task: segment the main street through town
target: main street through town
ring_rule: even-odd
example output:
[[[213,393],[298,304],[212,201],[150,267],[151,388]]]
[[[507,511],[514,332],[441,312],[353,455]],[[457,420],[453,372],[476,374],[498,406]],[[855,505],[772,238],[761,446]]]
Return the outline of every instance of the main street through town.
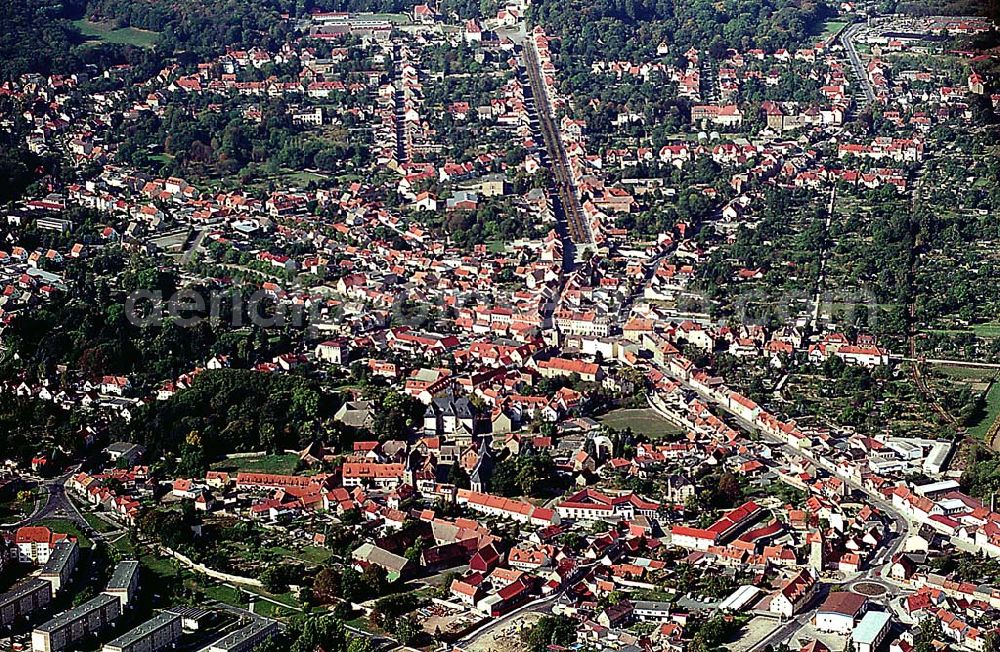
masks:
[[[875,95],[874,90],[868,76],[867,71],[858,53],[856,44],[854,39],[861,30],[865,27],[865,23],[857,23],[851,25],[844,30],[841,37],[841,41],[848,56],[848,58],[858,82],[861,86],[864,96],[864,101],[860,108],[863,109],[875,101]]]

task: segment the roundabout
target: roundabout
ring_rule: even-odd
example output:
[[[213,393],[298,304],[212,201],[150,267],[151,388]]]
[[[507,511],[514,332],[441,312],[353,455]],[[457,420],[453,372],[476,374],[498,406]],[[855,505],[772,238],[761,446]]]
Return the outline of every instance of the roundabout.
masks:
[[[879,582],[870,580],[865,580],[854,583],[851,587],[852,591],[870,598],[879,598],[888,593],[888,588],[883,584]]]

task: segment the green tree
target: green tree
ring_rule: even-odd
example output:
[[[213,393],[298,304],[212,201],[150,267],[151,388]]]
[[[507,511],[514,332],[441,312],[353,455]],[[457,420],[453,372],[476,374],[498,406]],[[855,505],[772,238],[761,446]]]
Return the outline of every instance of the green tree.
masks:
[[[424,539],[418,538],[404,551],[404,557],[413,564],[419,565],[423,552],[426,547],[426,543]]]
[[[337,599],[341,594],[341,579],[335,570],[328,568],[322,568],[315,576],[313,580],[312,589],[314,597],[322,603],[330,603]]]
[[[208,464],[204,446],[201,436],[197,431],[191,431],[187,436],[181,448],[181,458],[177,470],[178,474],[185,477],[204,477]]]
[[[551,645],[560,645],[564,646],[573,643],[576,639],[578,626],[575,620],[565,615],[551,616],[546,615],[541,618],[531,627],[522,631],[521,638],[526,645],[528,652],[544,652]]]
[[[470,477],[461,464],[456,462],[451,465],[448,475],[448,482],[462,489],[468,489],[470,486]]]
[[[935,618],[924,618],[920,623],[918,631],[914,639],[914,645],[913,652],[935,652],[937,649],[933,642],[943,640],[943,631],[939,620]]]
[[[295,640],[289,648],[289,652],[316,652],[321,650],[325,652],[346,652],[349,641],[343,621],[330,616],[321,617],[304,617],[294,624],[293,629]]]
[[[367,598],[368,592],[368,588],[365,584],[361,574],[352,568],[345,567],[340,577],[340,595],[346,600],[353,602],[359,602]]]

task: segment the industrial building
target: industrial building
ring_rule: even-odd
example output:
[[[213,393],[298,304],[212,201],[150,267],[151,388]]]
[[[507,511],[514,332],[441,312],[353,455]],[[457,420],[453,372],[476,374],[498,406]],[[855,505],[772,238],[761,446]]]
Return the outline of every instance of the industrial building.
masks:
[[[8,626],[12,624],[19,618],[28,618],[37,612],[47,607],[52,600],[52,586],[48,581],[37,579],[30,579],[16,585],[9,591],[0,596],[0,626]]]
[[[117,597],[103,593],[83,604],[64,612],[36,628],[32,633],[32,652],[60,652],[71,649],[74,643],[90,635],[98,634],[113,623],[121,615],[121,603]]]
[[[751,585],[743,585],[737,589],[720,603],[718,609],[721,611],[731,611],[736,612],[744,610],[753,604],[758,598],[761,591],[758,587]]]
[[[182,620],[179,615],[168,612],[164,612],[145,622],[103,646],[102,652],[156,652],[173,646],[182,634]]]

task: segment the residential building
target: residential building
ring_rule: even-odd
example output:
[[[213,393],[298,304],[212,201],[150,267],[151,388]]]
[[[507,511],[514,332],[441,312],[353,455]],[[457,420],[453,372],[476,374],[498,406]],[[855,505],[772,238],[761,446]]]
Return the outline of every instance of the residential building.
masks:
[[[56,595],[68,582],[75,568],[79,558],[79,546],[75,540],[65,539],[57,543],[38,578],[50,582],[52,589],[52,594]]]
[[[29,579],[17,584],[8,591],[0,596],[0,626],[8,627],[20,619],[27,619],[48,606],[52,598],[52,586],[50,582],[39,579]]]
[[[807,570],[801,570],[784,582],[778,590],[772,595],[768,611],[789,618],[802,611],[815,594],[818,584],[814,576]]]
[[[487,514],[540,526],[545,526],[559,523],[559,515],[553,510],[534,506],[529,503],[463,489],[459,489],[456,496],[456,501],[474,510]]]
[[[73,649],[74,643],[88,636],[98,634],[111,625],[121,614],[121,603],[114,597],[103,593],[81,605],[64,612],[34,629],[32,633],[32,652],[60,652]]]
[[[345,462],[342,468],[342,481],[344,487],[368,486],[387,490],[391,490],[403,483],[405,474],[405,465],[400,463],[385,463]]]
[[[105,589],[104,593],[117,598],[120,602],[121,611],[125,609],[134,598],[139,586],[140,562],[128,560],[117,564]]]
[[[343,339],[325,341],[317,345],[314,351],[317,360],[336,365],[342,365],[348,362],[350,353],[347,341]]]
[[[671,603],[667,602],[643,601],[637,601],[633,603],[633,616],[642,621],[667,622],[671,620]]]
[[[15,530],[14,541],[17,551],[18,560],[22,563],[31,563],[41,565],[46,564],[53,550],[58,542],[66,538],[66,534],[53,533],[49,528],[42,526],[25,526]]]
[[[250,652],[264,641],[274,636],[279,630],[277,621],[259,617],[253,617],[244,627],[223,637],[217,641],[209,648],[209,652]]]
[[[181,616],[167,612],[163,612],[104,645],[101,652],[156,652],[168,648],[172,648],[181,636],[182,632]]]

